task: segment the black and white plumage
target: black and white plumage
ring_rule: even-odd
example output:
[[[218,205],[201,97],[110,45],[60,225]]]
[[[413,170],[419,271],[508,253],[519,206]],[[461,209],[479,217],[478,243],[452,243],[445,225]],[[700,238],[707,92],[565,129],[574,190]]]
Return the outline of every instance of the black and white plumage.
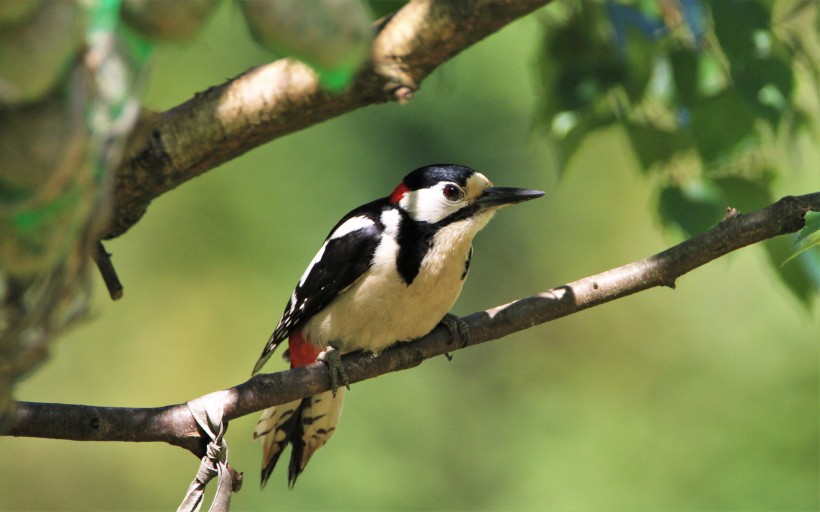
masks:
[[[429,333],[449,311],[460,294],[472,253],[472,240],[499,207],[541,197],[542,191],[494,187],[482,174],[463,166],[444,164],[424,167],[409,173],[390,195],[354,209],[337,223],[299,281],[276,328],[252,371],[257,373],[281,342],[288,338],[291,366],[297,367],[313,363],[325,348],[331,346],[343,353],[361,350],[377,353],[398,341],[409,341]],[[289,471],[289,485],[293,485],[315,450],[324,445],[333,433],[341,411],[344,389],[335,395],[329,392],[265,410],[257,425],[253,437],[263,439],[262,481],[263,486],[288,442],[293,446]]]

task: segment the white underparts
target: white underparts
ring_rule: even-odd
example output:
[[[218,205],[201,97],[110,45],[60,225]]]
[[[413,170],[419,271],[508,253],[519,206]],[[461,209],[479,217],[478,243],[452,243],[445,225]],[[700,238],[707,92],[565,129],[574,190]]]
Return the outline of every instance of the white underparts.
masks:
[[[434,235],[431,248],[422,260],[419,273],[409,286],[397,271],[396,259],[398,254],[397,238],[400,215],[396,210],[386,210],[381,219],[385,227],[384,235],[375,252],[371,269],[336,298],[330,305],[310,319],[302,330],[312,343],[322,346],[332,343],[343,352],[358,350],[379,352],[396,341],[407,341],[423,336],[432,330],[452,307],[461,292],[465,267],[474,235],[491,219],[492,212],[488,211],[443,227]]]

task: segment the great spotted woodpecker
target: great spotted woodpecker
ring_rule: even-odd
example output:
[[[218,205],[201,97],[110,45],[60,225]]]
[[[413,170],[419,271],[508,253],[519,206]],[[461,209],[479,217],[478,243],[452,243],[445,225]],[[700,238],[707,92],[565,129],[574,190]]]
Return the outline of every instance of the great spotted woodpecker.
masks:
[[[292,445],[287,483],[292,487],[314,453],[327,442],[335,430],[342,408],[344,387],[336,392],[337,371],[347,384],[338,355],[359,350],[377,353],[398,341],[408,341],[424,336],[445,320],[453,335],[454,325],[448,313],[460,294],[470,264],[473,238],[487,223],[498,208],[543,196],[543,191],[494,187],[484,175],[464,166],[444,164],[419,168],[408,174],[390,195],[354,209],[337,223],[299,281],[274,332],[269,339],[252,372],[257,373],[279,345],[288,338],[290,366],[299,367],[323,360],[329,364],[333,390],[265,410],[255,427],[254,438],[262,438],[263,452],[261,481],[264,486],[287,443]]]

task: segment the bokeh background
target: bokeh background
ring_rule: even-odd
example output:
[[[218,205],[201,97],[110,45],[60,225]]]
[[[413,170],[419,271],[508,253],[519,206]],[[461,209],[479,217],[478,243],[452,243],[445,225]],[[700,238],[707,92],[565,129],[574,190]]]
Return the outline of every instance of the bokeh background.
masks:
[[[817,303],[808,311],[779,283],[761,247],[749,247],[680,278],[677,290],[655,289],[499,340],[428,362],[418,368],[353,385],[338,432],[314,458],[294,490],[287,491],[284,468],[277,469],[264,492],[258,489],[259,447],[250,442],[255,415],[232,422],[227,436],[232,465],[246,474],[245,488],[232,499],[235,509],[317,510],[321,509],[675,510],[812,510],[820,507],[820,323]],[[432,162],[466,163],[486,173],[498,185],[545,189],[548,197],[501,212],[477,239],[472,273],[454,312],[465,314],[519,298],[656,253],[680,240],[662,229],[652,207],[656,199],[619,129],[605,130],[590,138],[562,172],[550,144],[536,129],[539,21],[529,16],[479,44],[436,71],[410,104],[369,107],[263,146],[161,197],[131,231],[108,245],[126,289],[124,300],[112,304],[98,281],[94,317],[61,339],[48,361],[16,390],[20,400],[139,407],[176,403],[245,381],[299,276],[336,220],[353,207],[389,192],[407,171]],[[199,464],[188,452],[165,445],[74,442],[4,438],[0,442],[6,463],[0,479],[1,509],[171,509],[179,503]],[[157,56],[145,104],[161,111],[272,57],[252,43],[234,6],[225,3],[202,36],[188,46],[162,47]],[[817,190],[818,141],[804,140],[802,168],[792,163],[775,188],[778,196]],[[276,357],[268,370],[285,368]]]

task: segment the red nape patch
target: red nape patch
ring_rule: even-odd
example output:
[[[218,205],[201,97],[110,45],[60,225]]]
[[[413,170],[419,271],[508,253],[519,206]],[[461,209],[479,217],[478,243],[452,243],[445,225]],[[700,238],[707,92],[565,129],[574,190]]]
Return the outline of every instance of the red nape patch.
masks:
[[[302,367],[316,362],[318,356],[324,349],[308,342],[301,331],[296,331],[291,333],[289,340],[289,351],[292,368]]]
[[[402,198],[409,190],[408,186],[402,182],[397,186],[391,194],[389,199],[392,204],[397,204]]]

